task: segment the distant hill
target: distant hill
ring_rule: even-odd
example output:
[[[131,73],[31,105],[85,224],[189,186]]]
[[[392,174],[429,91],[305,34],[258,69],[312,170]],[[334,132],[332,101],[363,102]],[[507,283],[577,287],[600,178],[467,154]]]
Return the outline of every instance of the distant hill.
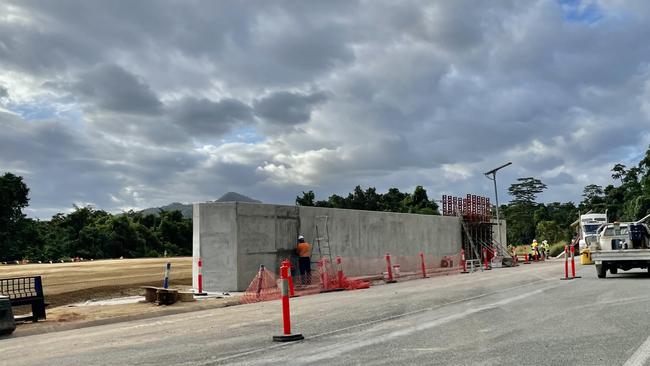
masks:
[[[220,197],[220,198],[214,201],[215,202],[242,202],[259,203],[263,203],[260,201],[241,194],[234,192],[228,192]]]
[[[192,204],[187,204],[176,202],[172,203],[161,207],[149,208],[139,211],[143,214],[152,214],[156,215],[162,211],[167,211],[180,210],[185,218],[192,218],[193,206]],[[207,201],[210,202],[239,202],[262,203],[261,201],[257,200],[241,194],[234,192],[228,192],[215,201]]]

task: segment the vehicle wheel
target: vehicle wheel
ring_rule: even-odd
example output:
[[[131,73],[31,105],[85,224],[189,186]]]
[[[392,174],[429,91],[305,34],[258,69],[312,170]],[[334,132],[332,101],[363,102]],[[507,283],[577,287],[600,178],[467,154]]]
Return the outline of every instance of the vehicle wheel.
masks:
[[[617,267],[613,267],[609,269],[610,273],[614,275],[617,274],[618,270],[618,268]]]
[[[605,278],[606,276],[606,266],[603,264],[599,265],[596,265],[597,277],[600,278]]]

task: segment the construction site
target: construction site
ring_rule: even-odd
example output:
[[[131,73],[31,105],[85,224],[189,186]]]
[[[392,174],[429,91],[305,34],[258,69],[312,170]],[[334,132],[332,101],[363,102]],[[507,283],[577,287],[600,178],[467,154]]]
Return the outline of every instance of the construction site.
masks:
[[[466,198],[443,196],[443,216],[436,216],[295,206],[288,206],[242,203],[216,203],[194,204],[194,287],[198,276],[198,258],[203,259],[203,287],[208,291],[245,291],[257,275],[261,264],[272,273],[279,273],[281,262],[288,259],[294,269],[298,267],[295,249],[298,236],[303,235],[312,245],[312,267],[328,273],[332,272],[338,256],[348,276],[371,279],[382,278],[387,273],[386,254],[390,255],[391,265],[396,267],[402,276],[420,274],[423,257],[426,268],[443,273],[459,271],[462,265],[468,265],[470,269],[482,267],[484,262],[489,262],[489,267],[506,265],[512,263],[505,243],[506,233],[506,221],[498,223],[492,216],[489,198],[468,194]],[[461,263],[461,248],[466,262]]]
[[[492,217],[489,198],[472,195],[463,198],[444,196],[442,200],[442,215],[438,216],[234,202],[198,204],[194,207],[194,257],[188,258],[111,260],[0,266],[1,291],[21,304],[41,301],[47,304],[47,311],[18,305],[13,312],[18,322],[18,334],[38,333],[40,329],[63,329],[105,321],[157,315],[238,304],[276,300],[281,297],[281,266],[288,265],[292,295],[302,296],[334,291],[364,289],[379,284],[487,270],[512,265],[512,258],[498,238],[506,236],[506,221],[498,222]],[[311,273],[300,275],[295,251],[297,238],[304,235],[311,244]],[[149,306],[147,302],[175,304],[175,311]],[[177,302],[188,291],[200,304]],[[148,301],[146,291],[158,288],[159,294]],[[168,287],[173,289],[175,299],[163,299]]]
[[[532,364],[569,362],[579,365],[630,358],[630,351],[590,353],[586,358],[575,353],[567,338],[583,347],[598,340],[577,323],[589,321],[596,332],[605,330],[606,325],[595,325],[612,303],[625,303],[630,314],[640,314],[648,297],[637,295],[632,282],[596,284],[594,276],[584,276],[589,269],[567,252],[560,260],[508,252],[505,222],[494,219],[489,198],[466,194],[464,198],[443,196],[440,216],[247,203],[197,203],[194,208],[194,257],[1,266],[0,275],[34,279],[0,283],[0,290],[16,299],[45,300],[48,306],[19,310],[14,332],[0,337],[3,353],[18,365],[51,364],[58,365],[172,363],[181,365],[210,364],[273,364],[284,362],[299,364],[384,364],[388,363],[447,364]],[[297,272],[296,241],[302,235],[311,245],[311,274]],[[541,308],[586,309],[582,318],[564,317],[558,322],[554,313],[540,312]],[[535,351],[540,343],[560,351],[550,356]],[[24,342],[38,344],[39,352],[24,354]],[[638,272],[618,276],[623,280],[643,277]],[[631,337],[644,330],[641,324],[631,327]],[[605,285],[612,294],[598,295]],[[70,342],[92,346],[65,347]],[[558,337],[558,326],[568,335]],[[597,303],[584,303],[596,295]],[[582,337],[571,334],[581,328]],[[20,292],[30,285],[34,290]]]

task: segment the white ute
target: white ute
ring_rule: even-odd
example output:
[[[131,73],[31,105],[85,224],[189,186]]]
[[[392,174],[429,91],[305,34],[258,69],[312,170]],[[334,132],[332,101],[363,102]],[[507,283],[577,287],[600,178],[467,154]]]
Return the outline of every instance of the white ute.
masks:
[[[616,274],[619,268],[625,271],[634,268],[647,268],[650,273],[650,230],[648,226],[645,222],[650,216],[649,215],[638,221],[622,223],[617,222],[613,223],[604,224],[598,228],[597,233],[598,240],[590,246],[592,259],[595,263],[598,278],[605,278],[607,270],[612,274]]]

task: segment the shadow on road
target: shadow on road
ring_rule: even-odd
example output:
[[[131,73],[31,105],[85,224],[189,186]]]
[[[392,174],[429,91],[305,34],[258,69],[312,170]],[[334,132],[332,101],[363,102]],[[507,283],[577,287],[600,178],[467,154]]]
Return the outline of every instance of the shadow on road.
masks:
[[[606,278],[604,279],[613,279],[611,280],[619,279],[634,280],[649,279],[650,277],[650,273],[643,271],[645,272],[619,272],[618,274],[614,275],[608,273]]]

